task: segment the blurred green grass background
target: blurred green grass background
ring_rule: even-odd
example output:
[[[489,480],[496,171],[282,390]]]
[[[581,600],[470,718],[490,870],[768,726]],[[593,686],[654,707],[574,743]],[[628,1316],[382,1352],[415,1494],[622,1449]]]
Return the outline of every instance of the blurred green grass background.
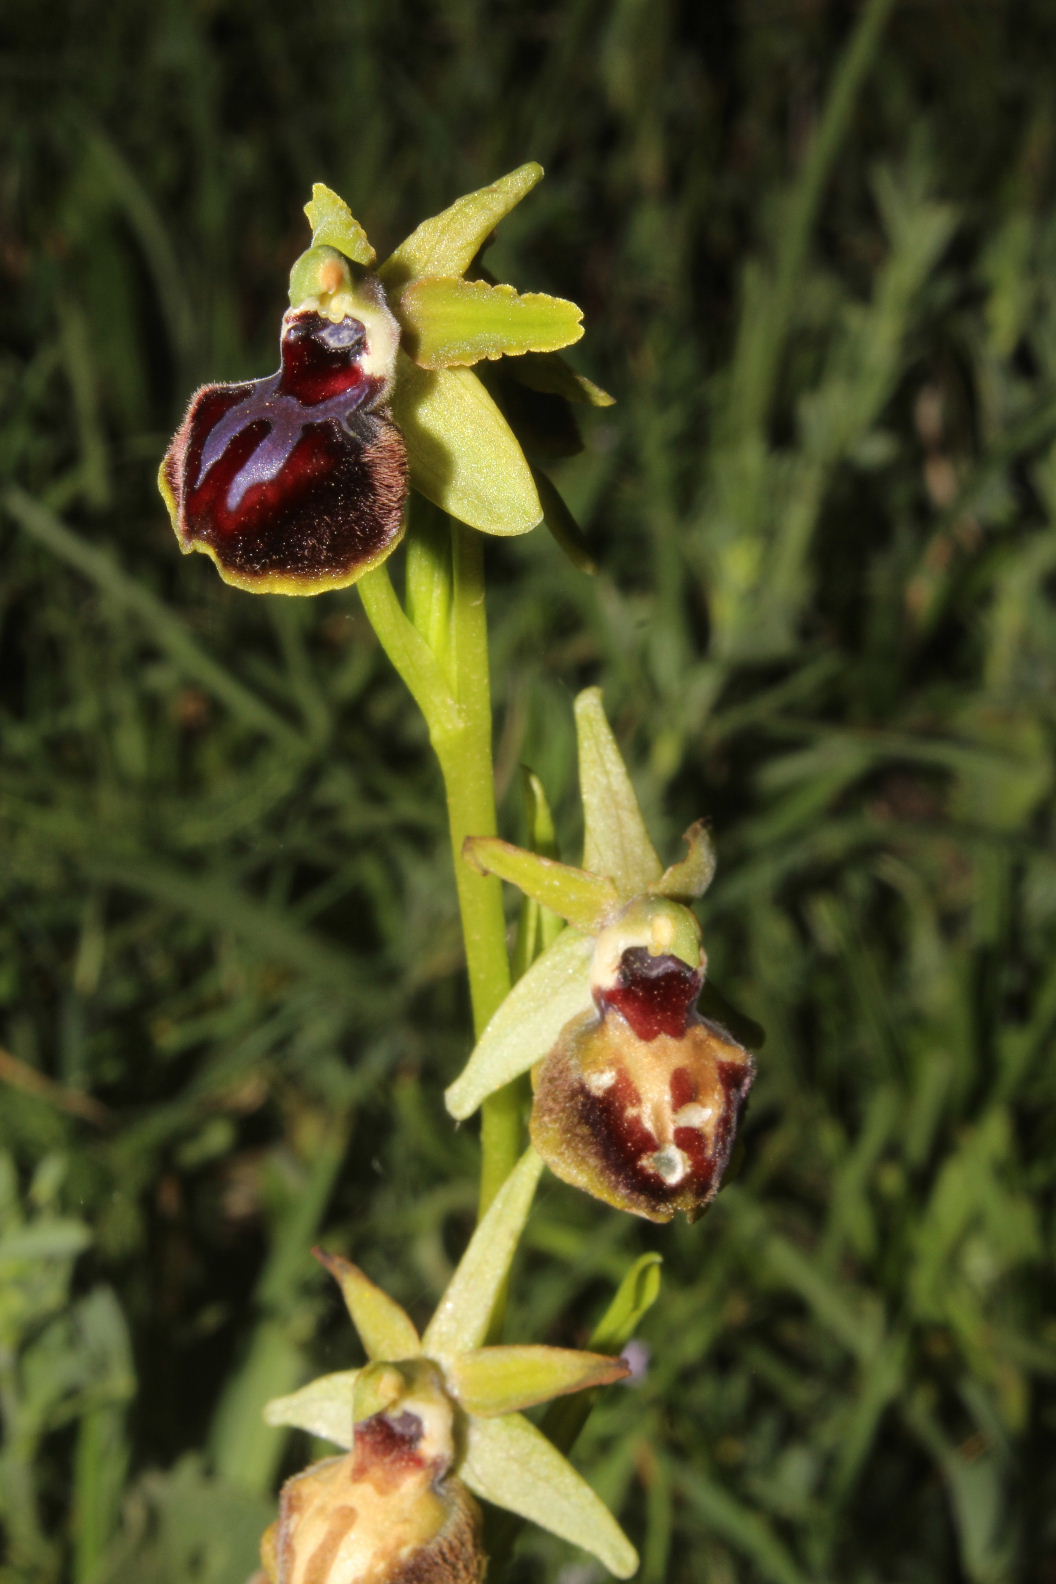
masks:
[[[1056,10],[1012,0],[542,0],[542,4],[191,0],[35,6],[15,0],[0,61],[0,314],[0,875],[0,1579],[5,1584],[244,1584],[277,1479],[309,1451],[259,1423],[265,1397],[353,1360],[351,1333],[307,1248],[315,1239],[351,1255],[424,1318],[472,1222],[475,1139],[446,1123],[439,1093],[465,1056],[468,1020],[438,785],[422,733],[350,594],[282,602],[227,591],[204,558],[180,560],[153,484],[157,461],[195,383],[267,373],[312,180],[343,192],[382,252],[425,214],[531,157],[549,172],[488,255],[496,275],[584,303],[590,332],[575,361],[619,396],[558,475],[602,569],[580,577],[543,531],[490,550],[497,748],[506,835],[522,836],[518,766],[532,764],[551,791],[567,855],[577,851],[571,696],[598,680],[665,854],[699,813],[713,820],[721,870],[701,912],[716,982],[768,1030],[737,1177],[701,1225],[659,1230],[610,1214],[550,1181],[534,1216],[515,1292],[515,1336],[581,1342],[632,1254],[662,1249],[666,1291],[644,1327],[652,1364],[641,1384],[608,1393],[581,1444],[582,1462],[642,1547],[644,1584],[983,1584],[1056,1578],[1054,1199],[1056,512]],[[543,1537],[526,1539],[515,1578],[585,1584],[596,1576]]]

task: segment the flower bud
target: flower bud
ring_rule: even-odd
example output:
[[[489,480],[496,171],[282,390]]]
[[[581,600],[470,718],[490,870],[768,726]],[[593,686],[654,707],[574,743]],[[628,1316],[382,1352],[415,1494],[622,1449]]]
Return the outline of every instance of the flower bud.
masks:
[[[705,965],[695,918],[679,904],[645,897],[631,904],[616,922],[598,935],[591,975],[595,1008],[565,1024],[552,1051],[537,1065],[531,1131],[534,1145],[557,1176],[610,1204],[658,1222],[670,1221],[679,1209],[695,1220],[718,1191],[756,1066],[751,1054],[696,1011]]]
[[[389,1402],[392,1406],[356,1424],[353,1451],[315,1464],[286,1482],[281,1494],[279,1521],[265,1537],[261,1557],[273,1584],[480,1584],[487,1564],[480,1545],[481,1512],[463,1482],[449,1472],[454,1458],[452,1406],[440,1387],[427,1382],[404,1389],[399,1365],[373,1366],[363,1399]]]
[[[369,277],[353,284],[347,262],[331,248],[314,248],[295,267],[293,296],[299,299],[282,319],[279,372],[266,378],[238,384],[205,386],[197,392],[162,464],[159,480],[182,550],[208,553],[228,583],[258,592],[312,593],[349,584],[389,554],[402,537],[408,466],[403,439],[386,406],[392,386],[399,331],[378,282]]]

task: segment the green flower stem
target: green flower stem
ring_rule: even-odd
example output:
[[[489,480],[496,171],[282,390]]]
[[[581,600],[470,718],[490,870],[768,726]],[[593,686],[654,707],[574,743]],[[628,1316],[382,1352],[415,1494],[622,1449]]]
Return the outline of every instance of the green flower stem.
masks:
[[[468,835],[491,835],[497,832],[491,740],[491,712],[483,552],[480,534],[452,521],[450,554],[432,556],[436,578],[447,585],[428,608],[449,610],[445,634],[429,632],[436,650],[413,624],[400,604],[384,566],[368,574],[358,584],[364,607],[385,652],[423,712],[444,780],[457,891],[460,908],[475,1033],[478,1037],[511,987],[500,882],[475,872],[462,858],[462,845]],[[515,1087],[492,1096],[482,1115],[481,1215],[519,1157],[521,1142],[518,1098]]]
[[[407,618],[393,588],[386,565],[382,565],[363,576],[357,586],[366,613],[387,657],[408,688],[425,717],[434,746],[437,734],[456,732],[461,723],[459,708],[436,657],[422,636]]]
[[[464,725],[461,739],[445,749],[437,747],[447,791],[451,836],[469,967],[475,1032],[478,1037],[509,991],[511,982],[501,884],[475,871],[461,858],[464,839],[483,830],[497,833],[492,756],[492,726],[483,537],[461,523],[452,522],[453,595],[451,613],[452,663]],[[482,1111],[482,1157],[479,1214],[483,1215],[519,1158],[522,1143],[517,1086],[509,1086],[493,1095]]]

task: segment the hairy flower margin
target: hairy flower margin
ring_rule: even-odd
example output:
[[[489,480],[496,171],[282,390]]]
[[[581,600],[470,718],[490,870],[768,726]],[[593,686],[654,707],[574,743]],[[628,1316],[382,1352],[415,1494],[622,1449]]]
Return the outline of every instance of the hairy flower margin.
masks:
[[[487,1026],[461,1075],[446,1092],[447,1107],[456,1120],[468,1117],[487,1096],[533,1068],[534,1100],[530,1131],[536,1148],[557,1176],[611,1205],[662,1223],[681,1210],[694,1220],[718,1192],[755,1070],[754,1057],[721,1026],[697,1009],[707,967],[699,925],[689,906],[711,883],[716,860],[705,825],[699,821],[687,831],[688,855],[664,870],[649,837],[634,790],[603,710],[599,689],[587,689],[575,703],[585,830],[583,868],[574,868],[493,838],[470,838],[464,856],[478,868],[515,884],[528,896],[566,920],[569,925],[519,980]]]
[[[255,592],[309,594],[350,585],[393,552],[405,532],[408,484],[461,522],[494,535],[526,533],[546,516],[561,538],[571,529],[553,486],[532,467],[507,419],[472,365],[510,357],[513,377],[536,394],[603,406],[612,399],[555,355],[582,336],[581,311],[570,301],[466,276],[497,224],[540,181],[542,168],[530,162],[421,223],[375,272],[376,253],[342,198],[318,183],[306,208],[313,242],[290,272],[290,306],[281,323],[279,372],[261,380],[203,387],[195,395],[161,465],[158,482],[182,550],[208,554],[227,583]]]
[[[421,1336],[404,1310],[346,1259],[320,1255],[337,1281],[369,1361],[364,1367],[326,1375],[265,1407],[267,1423],[297,1427],[337,1444],[344,1455],[325,1460],[287,1482],[280,1498],[280,1515],[261,1545],[266,1578],[278,1584],[350,1584],[365,1577],[383,1584],[431,1580],[467,1584],[483,1575],[475,1497],[496,1504],[591,1552],[618,1578],[629,1578],[637,1568],[637,1554],[611,1514],[569,1462],[520,1410],[564,1395],[624,1379],[630,1372],[623,1360],[589,1352],[529,1345],[483,1346],[494,1304],[506,1281],[544,1163],[530,1148],[501,1189],[471,1240],[429,1324]],[[641,1261],[620,1288],[621,1320],[611,1327],[622,1343],[657,1293],[655,1281],[643,1289]]]

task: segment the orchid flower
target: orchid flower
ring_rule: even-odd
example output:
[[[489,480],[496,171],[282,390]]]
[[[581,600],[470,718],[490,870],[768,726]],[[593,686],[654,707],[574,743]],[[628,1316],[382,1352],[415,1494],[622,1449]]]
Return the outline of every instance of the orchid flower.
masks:
[[[583,867],[575,868],[490,837],[468,839],[464,854],[479,870],[500,876],[567,921],[568,926],[518,981],[486,1027],[464,1071],[446,1092],[447,1108],[458,1120],[468,1117],[487,1096],[533,1068],[532,1142],[557,1175],[606,1202],[655,1221],[669,1221],[681,1209],[693,1220],[717,1193],[755,1070],[754,1058],[722,1027],[697,1009],[707,964],[697,920],[687,904],[704,893],[714,874],[715,856],[705,824],[699,820],[686,834],[688,854],[665,870],[656,853],[596,688],[586,690],[575,702],[585,823]]]
[[[581,310],[566,300],[466,276],[496,225],[541,179],[542,168],[530,162],[421,223],[375,271],[376,253],[342,198],[318,183],[306,208],[313,242],[290,272],[290,305],[280,327],[280,371],[261,380],[205,386],[196,393],[160,467],[159,484],[182,550],[208,554],[226,582],[250,591],[307,594],[350,585],[392,553],[404,534],[409,485],[457,519],[492,535],[525,533],[544,518],[540,489],[553,501],[552,485],[533,471],[512,428],[472,365],[526,354],[523,381],[536,390],[599,406],[612,400],[554,355],[583,336]]]
[[[350,1262],[333,1256],[321,1256],[337,1282],[369,1360],[365,1367],[328,1374],[265,1407],[268,1424],[296,1426],[334,1443],[355,1458],[365,1446],[391,1447],[393,1433],[403,1438],[402,1459],[415,1462],[430,1493],[447,1501],[443,1513],[431,1507],[423,1526],[439,1536],[449,1521],[467,1535],[465,1491],[517,1514],[593,1553],[617,1578],[629,1578],[637,1568],[637,1554],[610,1513],[568,1461],[520,1410],[565,1394],[621,1380],[630,1372],[622,1359],[576,1350],[529,1345],[483,1346],[493,1308],[504,1285],[543,1164],[530,1148],[499,1192],[473,1236],[428,1326],[420,1336],[407,1312]],[[296,1584],[297,1525],[283,1527],[283,1513],[303,1511],[295,1477],[286,1487],[278,1526],[264,1550],[288,1568],[272,1563],[278,1584]],[[348,1531],[343,1542],[359,1556],[369,1553],[371,1538]],[[387,1508],[377,1505],[378,1546],[384,1543]],[[330,1584],[343,1584],[343,1575],[319,1575]],[[333,1502],[320,1497],[320,1511],[331,1513]]]

